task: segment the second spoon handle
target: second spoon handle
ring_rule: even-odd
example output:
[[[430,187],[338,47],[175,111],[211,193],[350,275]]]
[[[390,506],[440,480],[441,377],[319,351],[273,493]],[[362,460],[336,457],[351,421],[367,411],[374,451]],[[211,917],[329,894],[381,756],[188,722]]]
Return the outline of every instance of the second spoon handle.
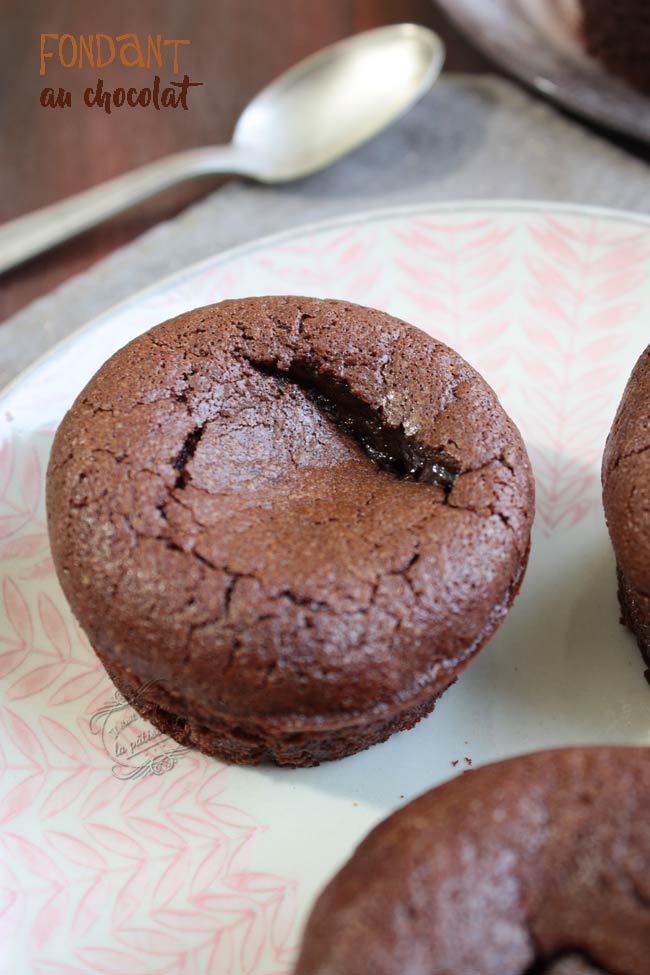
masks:
[[[115,178],[61,201],[0,225],[0,274],[57,244],[64,241],[145,199],[171,186],[190,178],[213,173],[232,173],[240,170],[241,158],[236,146],[230,145],[207,147],[179,152]]]

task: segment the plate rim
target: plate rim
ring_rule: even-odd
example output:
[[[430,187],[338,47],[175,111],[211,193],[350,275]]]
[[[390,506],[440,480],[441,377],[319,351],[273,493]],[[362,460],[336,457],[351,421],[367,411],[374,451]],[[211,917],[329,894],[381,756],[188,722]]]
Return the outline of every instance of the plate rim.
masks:
[[[103,322],[162,288],[166,288],[190,274],[197,273],[211,265],[220,266],[267,247],[336,228],[418,214],[461,212],[554,214],[578,218],[608,220],[632,224],[650,229],[650,215],[604,206],[556,201],[516,199],[477,199],[444,201],[394,205],[366,209],[303,223],[235,245],[202,258],[167,274],[100,312],[56,342],[0,389],[0,410],[4,404],[4,400],[26,381],[31,381],[41,368],[84,337],[102,326]]]
[[[492,201],[486,205],[485,201],[473,201],[462,205],[451,203],[385,207],[376,209],[296,226],[288,230],[258,238],[232,248],[216,253],[159,278],[152,284],[135,292],[123,300],[114,304],[55,344],[10,383],[8,389],[26,379],[28,384],[33,383],[44,365],[57,361],[62,351],[84,348],[86,341],[93,344],[113,314],[119,314],[118,310],[137,306],[138,302],[147,300],[147,296],[152,295],[175,281],[181,281],[203,268],[228,266],[222,262],[239,260],[249,254],[256,253],[256,248],[271,247],[303,238],[309,240],[309,234],[317,235],[332,229],[358,225],[363,236],[372,235],[372,226],[368,222],[373,219],[378,223],[380,232],[388,237],[411,224],[391,223],[403,217],[407,221],[430,215],[435,219],[436,215],[448,215],[450,222],[463,224],[463,216],[469,224],[472,213],[478,218],[484,216],[500,224],[501,218],[506,229],[512,227],[518,242],[515,247],[525,247],[532,238],[529,228],[545,224],[545,218],[570,218],[574,229],[588,229],[590,220],[603,220],[603,229],[607,232],[611,227],[611,236],[615,237],[620,227],[620,235],[624,236],[628,229],[636,228],[639,235],[645,243],[645,232],[650,226],[650,217],[601,208],[576,205],[559,205],[510,201],[504,206],[501,201]],[[346,819],[346,829],[342,862],[375,824],[383,820],[402,805],[402,797],[396,798],[397,792],[407,792],[408,802],[426,790],[434,788],[455,777],[460,769],[448,767],[445,761],[444,776],[427,769],[425,781],[415,776],[407,779],[407,785],[411,780],[415,786],[409,784],[409,789],[395,789],[395,798],[389,799],[390,805],[378,805],[372,800],[373,789],[362,790],[361,801],[365,810],[371,809],[371,813],[363,812],[366,817],[360,829],[350,825],[353,818]],[[302,928],[310,912],[317,894],[333,875],[331,847],[329,848],[327,873],[321,866],[321,858],[316,859],[313,874],[319,878],[316,892],[310,895],[308,873],[299,864],[298,856],[292,853],[291,863],[297,865],[287,869],[287,876],[296,883],[297,907],[284,945],[297,947],[300,942]],[[549,748],[600,745],[609,743],[624,744],[610,734],[603,736],[601,729],[597,742],[587,741],[585,737],[588,733],[586,723],[579,732],[566,733],[560,746],[553,744],[540,744],[538,739],[533,743],[528,737],[524,750],[511,733],[506,736],[513,741],[508,746],[507,755],[502,754],[502,746],[492,747],[488,756],[475,759],[475,751],[467,749],[467,754],[472,756],[476,767],[481,767],[514,755],[527,754]],[[250,846],[246,855],[248,859],[242,866],[250,870],[270,869],[266,852]],[[17,928],[11,941],[12,950],[19,953],[24,962],[17,962],[17,967],[30,962],[25,954],[24,923],[21,918],[20,930]],[[233,779],[230,785],[233,804],[244,810],[256,811],[252,799],[244,799],[238,780],[236,785]],[[19,835],[36,842],[38,848],[47,853],[52,853],[51,846],[35,840],[31,827],[24,826],[21,816],[20,827],[14,827]],[[363,767],[370,769],[369,775],[373,778],[380,776],[386,760],[380,758],[377,765],[370,764]],[[110,943],[105,936],[95,942],[103,948],[120,949],[111,930]],[[261,820],[267,823],[267,837],[274,836],[273,826],[277,823],[277,819]],[[110,804],[110,818],[102,819],[108,826],[115,826],[114,807]],[[525,728],[533,733],[534,721],[526,720]],[[86,947],[86,943],[78,941],[74,947],[77,952]],[[350,843],[347,839],[355,830],[359,834],[357,839]],[[272,967],[264,955],[263,969]],[[632,744],[626,731],[625,748]],[[279,839],[275,838],[270,842],[282,845],[281,834]],[[283,780],[282,790],[290,787],[290,783]],[[469,738],[469,734],[458,735],[458,746],[462,737]],[[280,797],[277,801],[284,806],[287,800]],[[151,956],[147,950],[146,961],[149,966]],[[69,830],[68,825],[51,828]],[[347,788],[340,794],[348,798]],[[328,802],[330,790],[324,789],[326,796]],[[350,800],[360,798],[356,795],[349,795]],[[639,676],[640,686],[644,686],[640,673]],[[348,810],[348,817],[356,815]],[[0,393],[0,406],[4,403]],[[45,713],[53,714],[49,707]],[[64,725],[70,727],[66,718]],[[532,619],[527,625],[535,624]],[[322,788],[316,784],[318,792]],[[66,867],[66,877],[70,873]],[[112,885],[109,889],[113,897]],[[518,718],[520,726],[525,727]],[[127,830],[132,837],[133,831]],[[389,759],[387,767],[392,765]],[[150,924],[149,916],[146,924]],[[636,647],[633,654],[637,655]]]

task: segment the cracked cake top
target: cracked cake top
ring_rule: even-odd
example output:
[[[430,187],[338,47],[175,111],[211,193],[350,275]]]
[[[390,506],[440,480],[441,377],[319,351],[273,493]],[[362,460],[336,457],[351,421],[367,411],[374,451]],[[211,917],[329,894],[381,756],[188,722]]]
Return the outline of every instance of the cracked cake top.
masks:
[[[165,681],[198,709],[275,720],[290,715],[296,725],[385,709],[430,690],[478,647],[506,609],[527,555],[533,510],[532,474],[520,435],[483,379],[453,351],[416,328],[380,312],[333,300],[272,297],[221,302],[167,321],[131,342],[105,363],[77,399],[56,433],[48,474],[48,516],[54,559],[64,591],[92,643],[145,679]]]

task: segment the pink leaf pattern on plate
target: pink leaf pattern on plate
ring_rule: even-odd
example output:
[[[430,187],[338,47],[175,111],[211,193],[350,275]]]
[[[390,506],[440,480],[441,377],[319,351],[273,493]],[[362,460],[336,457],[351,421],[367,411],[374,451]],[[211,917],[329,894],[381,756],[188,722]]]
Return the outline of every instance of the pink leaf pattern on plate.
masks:
[[[35,695],[54,684],[63,672],[66,666],[64,662],[43,664],[24,674],[13,683],[7,690],[7,698],[12,701]]]
[[[523,327],[533,346],[544,351],[547,368],[542,386],[528,385],[521,416],[543,433],[543,441],[530,447],[537,476],[537,508],[546,533],[577,523],[600,504],[599,486],[590,473],[599,462],[603,447],[602,432],[612,415],[611,398],[598,399],[599,391],[626,375],[622,364],[626,347],[626,326],[639,312],[638,303],[631,299],[644,280],[639,268],[650,256],[647,246],[640,246],[637,233],[613,233],[609,224],[593,219],[572,226],[552,217],[538,217],[530,224],[530,234],[543,247],[543,256],[525,262],[531,279],[527,289],[530,310]],[[589,396],[590,414],[588,424],[580,414],[580,404]]]
[[[70,863],[93,870],[101,870],[107,867],[107,861],[92,845],[72,835],[54,831],[46,831],[45,835],[53,848],[66,860]]]
[[[15,460],[15,440],[11,437],[5,437],[0,442],[0,501],[5,501],[7,497],[7,493],[13,477]]]
[[[32,928],[32,936],[37,947],[40,948],[55,934],[57,929],[62,922],[67,907],[67,892],[63,885],[57,884],[53,894],[40,909]]]
[[[23,580],[27,580],[54,575],[54,566],[51,558],[48,557],[37,562],[32,563],[27,567],[18,571],[18,579]]]
[[[0,515],[0,539],[11,538],[20,528],[24,526],[26,519],[25,515],[20,513]]]
[[[44,749],[37,735],[21,717],[9,708],[3,708],[3,719],[9,738],[17,748],[21,754],[32,765],[42,769],[46,766],[46,758]]]
[[[88,823],[87,827],[96,842],[113,857],[119,857],[141,861],[146,859],[145,849],[135,838],[129,836],[126,832],[96,823]]]
[[[187,879],[190,857],[182,851],[181,853],[173,857],[157,882],[152,897],[152,904],[154,911],[159,912],[173,902],[178,902],[184,885]]]
[[[57,815],[71,806],[87,787],[89,776],[89,770],[81,768],[73,773],[55,786],[44,800],[40,808],[40,817],[45,820]]]
[[[47,550],[48,542],[46,533],[42,532],[35,532],[37,533],[27,534],[13,540],[0,545],[0,559],[4,560],[8,560],[33,558]]]
[[[120,805],[120,812],[123,814],[131,814],[154,796],[159,794],[161,786],[159,782],[152,776],[137,780],[122,798]]]
[[[112,928],[117,930],[130,923],[138,913],[141,904],[146,895],[150,881],[146,867],[141,861],[137,861],[135,865],[130,864],[131,871],[114,900],[112,914]]]
[[[93,668],[82,672],[71,678],[57,688],[57,690],[51,695],[49,703],[55,705],[66,704],[83,698],[96,688],[105,677],[104,671]]]
[[[57,873],[57,865],[50,855],[30,841],[25,838],[9,832],[4,832],[2,839],[3,845],[8,852],[18,856],[30,873],[51,884]]]
[[[149,819],[134,816],[130,816],[128,820],[130,826],[137,834],[150,838],[155,837],[157,843],[163,847],[168,847],[177,851],[186,849],[187,843],[179,832],[171,829],[162,823]]]
[[[75,934],[83,936],[96,922],[104,911],[107,899],[110,895],[110,875],[104,875],[100,873],[92,877],[89,885],[78,901],[73,914],[72,929]]]
[[[88,761],[88,754],[83,744],[76,735],[58,721],[42,715],[40,722],[47,740],[60,753],[78,765],[86,765]]]
[[[164,773],[121,781],[112,774],[113,756],[91,726],[91,717],[114,701],[114,689],[69,610],[56,581],[48,546],[44,502],[44,478],[53,430],[81,386],[108,355],[143,329],[188,307],[239,294],[290,292],[338,296],[387,309],[413,322],[465,354],[495,388],[526,438],[536,472],[539,546],[579,531],[600,508],[598,470],[604,438],[629,369],[646,341],[650,240],[649,228],[612,218],[460,207],[398,214],[317,229],[296,239],[277,239],[239,257],[209,261],[116,310],[53,364],[48,363],[0,410],[0,651],[0,937],[20,972],[42,975],[290,975],[297,933],[315,890],[310,859],[292,840],[311,833],[312,823],[301,821],[302,781],[317,795],[322,782],[336,781],[337,769],[297,773],[239,770],[190,752]],[[345,834],[360,839],[366,819]],[[319,884],[327,878],[321,864],[315,874]],[[325,828],[322,844],[336,843]]]
[[[43,629],[52,647],[61,659],[67,658],[70,654],[71,650],[70,640],[67,628],[60,612],[46,593],[41,593],[38,600],[39,616]]]
[[[34,967],[34,975],[88,975],[88,969],[84,969],[62,962],[51,961],[46,959],[44,960],[35,960]]]
[[[21,665],[24,657],[28,649],[25,645],[24,646],[0,652],[0,677],[4,677],[11,673]]]
[[[151,969],[147,960],[127,952],[100,947],[89,946],[82,949],[78,952],[79,958],[88,965],[91,971],[105,975],[114,975],[118,972],[127,972],[131,975],[149,975],[153,972],[162,971],[158,968]]]
[[[218,841],[206,855],[194,874],[191,883],[191,896],[197,898],[211,889],[218,877],[222,875],[229,855],[229,847],[226,841]]]
[[[89,819],[102,810],[110,806],[117,798],[121,796],[124,790],[119,780],[112,776],[100,779],[87,793],[80,810],[80,815],[83,820]]]
[[[16,583],[10,578],[5,578],[3,585],[3,597],[5,614],[10,627],[17,639],[25,646],[30,647],[33,639],[33,628],[29,608]]]
[[[41,490],[41,466],[39,456],[36,447],[34,446],[27,450],[25,456],[21,481],[21,496],[26,508],[32,513],[36,510]]]
[[[30,773],[21,781],[9,789],[0,799],[0,826],[28,810],[43,787],[45,779],[45,772]]]

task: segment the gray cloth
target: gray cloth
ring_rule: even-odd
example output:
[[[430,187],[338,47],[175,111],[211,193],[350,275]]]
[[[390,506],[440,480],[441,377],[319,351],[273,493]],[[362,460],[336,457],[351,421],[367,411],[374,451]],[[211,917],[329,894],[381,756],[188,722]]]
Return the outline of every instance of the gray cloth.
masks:
[[[332,167],[308,179],[282,186],[266,187],[234,180],[169,222],[162,223],[0,325],[0,387],[55,343],[112,305],[183,266],[248,240],[316,220],[376,207],[408,203],[470,199],[535,199],[600,205],[650,213],[650,178],[647,166],[600,139],[510,83],[493,77],[467,77],[445,76],[411,112],[374,141]]]

